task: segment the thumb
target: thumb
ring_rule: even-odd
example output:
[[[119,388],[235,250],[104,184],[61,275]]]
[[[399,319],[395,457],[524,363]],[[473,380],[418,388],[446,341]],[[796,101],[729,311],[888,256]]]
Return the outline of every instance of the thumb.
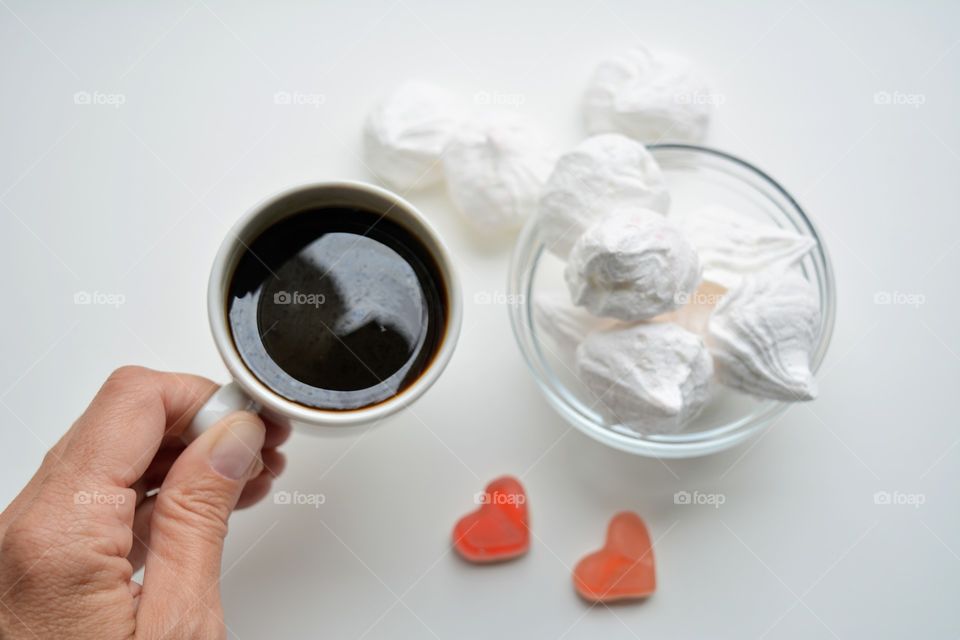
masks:
[[[248,479],[256,476],[262,468],[261,451],[265,437],[265,426],[258,416],[247,412],[237,412],[226,417],[188,446],[171,467],[158,493],[151,521],[143,588],[137,620],[164,633],[180,627],[193,628],[199,623],[202,628],[213,629],[207,625],[222,625],[219,586],[223,545],[228,519]]]

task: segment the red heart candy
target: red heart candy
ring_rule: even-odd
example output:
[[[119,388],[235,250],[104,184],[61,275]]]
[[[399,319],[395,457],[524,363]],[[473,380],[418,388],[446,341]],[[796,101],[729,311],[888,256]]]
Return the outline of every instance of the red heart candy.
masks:
[[[577,591],[584,599],[593,602],[604,602],[647,597],[655,591],[656,583],[652,545],[646,525],[640,517],[631,512],[620,512],[610,520],[604,547],[580,560],[573,572],[574,584]]]
[[[487,563],[501,561],[517,557],[529,550],[529,538],[528,515],[524,488],[516,478],[505,476],[492,481],[486,488],[479,508],[459,520],[453,530],[454,547],[465,560],[477,563]]]

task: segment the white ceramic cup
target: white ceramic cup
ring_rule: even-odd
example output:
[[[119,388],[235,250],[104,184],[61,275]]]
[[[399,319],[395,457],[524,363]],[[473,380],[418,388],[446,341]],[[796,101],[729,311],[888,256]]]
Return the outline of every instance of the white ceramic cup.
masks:
[[[217,391],[199,411],[183,437],[190,442],[226,415],[237,410],[255,410],[273,421],[313,431],[332,432],[342,431],[342,427],[375,423],[407,407],[418,398],[438,379],[454,352],[462,321],[462,296],[455,270],[445,245],[423,215],[406,200],[384,189],[360,182],[339,181],[304,185],[289,189],[263,201],[243,216],[224,241],[215,259],[209,281],[207,298],[209,319],[214,341],[233,379]],[[380,403],[352,410],[326,410],[305,406],[282,397],[261,382],[245,365],[233,341],[227,315],[227,292],[236,266],[248,247],[262,232],[283,219],[306,209],[344,206],[370,211],[402,226],[419,240],[434,258],[442,277],[447,304],[445,328],[438,348],[427,368],[412,385]]]

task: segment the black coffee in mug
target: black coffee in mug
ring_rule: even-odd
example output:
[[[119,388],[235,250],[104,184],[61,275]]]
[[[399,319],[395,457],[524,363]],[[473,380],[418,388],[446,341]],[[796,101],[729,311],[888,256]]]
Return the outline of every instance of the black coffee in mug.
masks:
[[[321,207],[298,212],[275,223],[248,244],[233,273],[227,297],[227,311],[234,344],[249,370],[275,393],[305,406],[330,410],[351,410],[378,404],[405,390],[428,368],[441,343],[447,319],[446,287],[434,258],[420,240],[402,226],[371,211],[342,207]]]

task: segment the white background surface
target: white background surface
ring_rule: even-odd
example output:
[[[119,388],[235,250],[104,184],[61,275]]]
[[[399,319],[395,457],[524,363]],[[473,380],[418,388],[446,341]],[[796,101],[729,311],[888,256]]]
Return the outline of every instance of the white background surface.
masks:
[[[372,102],[401,80],[418,75],[459,90],[468,100],[483,91],[537,119],[566,147],[582,136],[577,100],[597,59],[640,39],[699,60],[723,99],[709,143],[751,160],[780,180],[819,223],[833,256],[839,285],[838,325],[815,404],[795,407],[760,440],[711,458],[663,463],[610,450],[567,428],[542,400],[515,347],[503,306],[473,304],[475,294],[504,291],[509,242],[478,242],[459,221],[441,191],[412,195],[448,241],[461,269],[467,304],[462,342],[445,376],[411,412],[363,435],[324,440],[299,433],[286,446],[290,462],[276,489],[325,494],[321,509],[267,503],[234,516],[225,558],[224,601],[232,638],[564,637],[568,638],[839,637],[956,637],[960,632],[960,519],[957,508],[960,454],[955,406],[960,373],[956,276],[960,262],[960,124],[960,12],[948,2],[812,2],[660,3],[608,0],[561,3],[483,2],[234,3],[217,0],[123,3],[1,1],[0,12],[0,267],[4,276],[0,407],[4,428],[0,459],[0,501],[9,502],[112,369],[128,362],[225,378],[207,331],[204,302],[207,269],[224,234],[239,214],[264,196],[293,183],[340,177],[371,179],[359,158],[361,120]],[[656,542],[659,591],[645,604],[589,608],[573,594],[569,567],[600,543],[610,514],[632,508],[646,518]],[[535,540],[529,556],[507,565],[474,569],[448,553],[449,530],[485,483],[502,472],[522,476],[530,496]],[[724,494],[722,507],[674,505],[678,490]],[[121,307],[74,305],[77,291],[123,294]],[[77,91],[123,94],[121,107],[74,104]],[[320,107],[275,105],[278,90],[324,96]],[[876,292],[923,295],[923,305],[876,305]],[[921,497],[922,506],[874,504],[877,490]],[[874,103],[877,91],[923,96],[921,106]]]

